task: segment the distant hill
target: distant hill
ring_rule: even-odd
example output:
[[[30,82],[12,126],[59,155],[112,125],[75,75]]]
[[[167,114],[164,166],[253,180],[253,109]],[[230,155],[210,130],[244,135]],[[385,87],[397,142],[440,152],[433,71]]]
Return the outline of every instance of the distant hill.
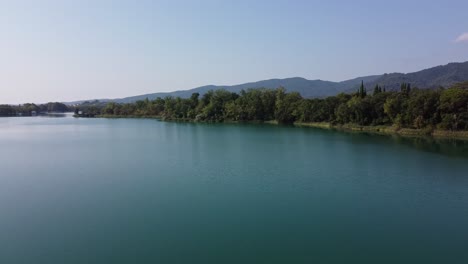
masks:
[[[340,82],[335,82],[320,80],[309,80],[298,77],[282,79],[274,79],[229,86],[210,85],[198,87],[193,89],[159,93],[154,93],[135,96],[117,99],[102,99],[101,102],[113,101],[119,103],[130,103],[139,100],[143,100],[147,98],[151,100],[161,97],[169,96],[186,98],[190,97],[192,93],[198,93],[203,94],[210,90],[225,89],[232,92],[239,92],[243,89],[258,88],[272,88],[285,87],[287,91],[292,91],[299,92],[302,96],[307,98],[332,96],[342,92],[349,93],[356,91],[362,80],[370,92],[376,84],[384,86],[389,90],[399,89],[401,82],[411,83],[412,87],[431,89],[441,87],[448,87],[458,82],[468,81],[468,61],[461,63],[450,63],[443,66],[439,66],[412,73],[394,73],[360,77]],[[77,104],[85,101],[69,102],[68,104]]]
[[[388,90],[392,90],[399,89],[401,83],[405,82],[407,83],[411,83],[412,87],[417,87],[423,89],[432,89],[440,87],[449,87],[457,83],[463,82],[468,80],[468,61],[463,63],[450,63],[443,66],[439,66],[408,74],[397,73],[385,74],[375,80],[365,83],[371,88],[378,84],[382,86],[386,86]],[[346,91],[353,91],[351,88]]]

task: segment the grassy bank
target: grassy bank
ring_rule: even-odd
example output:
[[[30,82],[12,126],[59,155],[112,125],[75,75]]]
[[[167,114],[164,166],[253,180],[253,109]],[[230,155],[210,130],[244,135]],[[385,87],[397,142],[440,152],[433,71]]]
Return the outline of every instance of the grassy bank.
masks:
[[[297,122],[293,125],[304,127],[312,127],[326,129],[335,129],[344,131],[359,132],[374,133],[392,135],[397,135],[409,137],[413,137],[430,136],[435,138],[439,138],[456,139],[468,140],[468,131],[455,131],[432,129],[422,129],[400,128],[393,126],[362,126],[354,124],[334,125],[330,123],[320,122],[322,123],[305,123]]]

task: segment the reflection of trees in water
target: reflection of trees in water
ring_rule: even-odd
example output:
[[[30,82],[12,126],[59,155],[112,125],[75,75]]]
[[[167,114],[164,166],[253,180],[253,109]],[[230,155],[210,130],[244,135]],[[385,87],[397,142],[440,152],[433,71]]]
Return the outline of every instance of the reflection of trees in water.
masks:
[[[451,139],[437,139],[429,137],[411,137],[391,136],[392,141],[397,143],[428,152],[437,153],[450,156],[463,157],[468,158],[468,141]]]
[[[63,113],[44,113],[40,115],[46,117],[50,117],[55,118],[53,117],[60,118],[67,117],[67,114]]]
[[[370,144],[374,143],[387,144],[397,144],[417,149],[421,151],[430,152],[453,157],[468,158],[468,140],[446,139],[439,139],[431,137],[411,137],[405,136],[380,134],[361,132],[345,132],[337,130],[330,130],[330,132],[340,136],[346,137],[356,144]]]

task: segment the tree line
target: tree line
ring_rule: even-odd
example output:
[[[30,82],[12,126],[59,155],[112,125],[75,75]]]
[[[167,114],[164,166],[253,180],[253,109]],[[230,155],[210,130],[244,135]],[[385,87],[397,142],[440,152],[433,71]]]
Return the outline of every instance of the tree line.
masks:
[[[82,112],[84,116],[156,117],[168,120],[177,120],[207,122],[237,121],[241,122],[256,121],[261,122],[274,120],[283,124],[290,124],[296,122],[308,123],[315,122],[327,122],[334,125],[345,124],[354,124],[366,126],[391,125],[401,128],[460,130],[468,130],[468,82],[464,82],[447,89],[442,88],[433,90],[412,88],[410,83],[402,83],[398,91],[386,91],[385,87],[375,86],[372,93],[368,92],[363,82],[355,93],[349,95],[343,93],[325,98],[303,98],[298,92],[286,92],[285,88],[271,89],[266,88],[243,90],[237,94],[226,90],[212,90],[202,95],[195,93],[189,98],[171,97],[141,100],[134,103],[120,104],[112,102],[107,104],[100,101],[86,102],[78,106],[70,107],[62,103],[57,102],[44,104],[0,105],[0,116],[14,116],[19,115],[28,116],[34,113],[49,112],[64,112],[73,111],[77,113]]]
[[[209,91],[201,96],[196,92],[189,98],[171,97],[141,100],[134,103],[120,104],[111,102],[100,108],[92,107],[95,115],[133,117],[157,117],[167,120],[180,120],[205,122],[244,121],[270,121],[275,120],[279,123],[286,124],[297,122],[328,122],[335,125],[340,124],[354,124],[366,126],[389,125],[394,125],[401,128],[435,128],[449,130],[468,130],[468,82],[456,85],[448,89],[441,88],[434,90],[412,88],[409,83],[402,83],[399,91],[386,91],[385,87],[378,86],[374,87],[373,93],[369,93],[363,83],[355,94],[347,94],[343,93],[325,98],[303,98],[298,92],[286,92],[285,88],[271,89],[255,89],[243,90],[239,93],[235,93],[224,90]]]
[[[72,110],[66,105],[62,103],[56,102],[51,102],[46,104],[40,104],[38,105],[33,103],[29,103],[18,105],[0,105],[0,116],[15,116],[19,115],[26,116],[30,116],[36,113],[36,114],[48,112],[68,112]]]

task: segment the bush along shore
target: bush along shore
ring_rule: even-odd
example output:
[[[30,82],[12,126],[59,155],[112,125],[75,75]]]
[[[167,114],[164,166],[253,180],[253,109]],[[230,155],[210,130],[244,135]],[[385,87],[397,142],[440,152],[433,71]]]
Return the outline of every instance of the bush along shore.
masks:
[[[375,86],[370,93],[362,83],[358,90],[352,94],[341,94],[325,98],[302,98],[298,92],[286,92],[285,88],[271,89],[251,89],[238,93],[234,93],[224,90],[209,91],[201,96],[196,92],[189,98],[169,97],[152,100],[141,100],[134,103],[122,104],[112,102],[101,106],[83,107],[78,106],[75,111],[80,111],[85,116],[112,117],[135,117],[158,118],[163,120],[205,122],[263,122],[327,128],[335,128],[347,130],[386,133],[394,133],[402,135],[430,135],[438,137],[445,137],[468,138],[468,81],[449,88],[429,89],[412,88],[409,83],[402,83],[399,91],[386,91],[385,87]]]

